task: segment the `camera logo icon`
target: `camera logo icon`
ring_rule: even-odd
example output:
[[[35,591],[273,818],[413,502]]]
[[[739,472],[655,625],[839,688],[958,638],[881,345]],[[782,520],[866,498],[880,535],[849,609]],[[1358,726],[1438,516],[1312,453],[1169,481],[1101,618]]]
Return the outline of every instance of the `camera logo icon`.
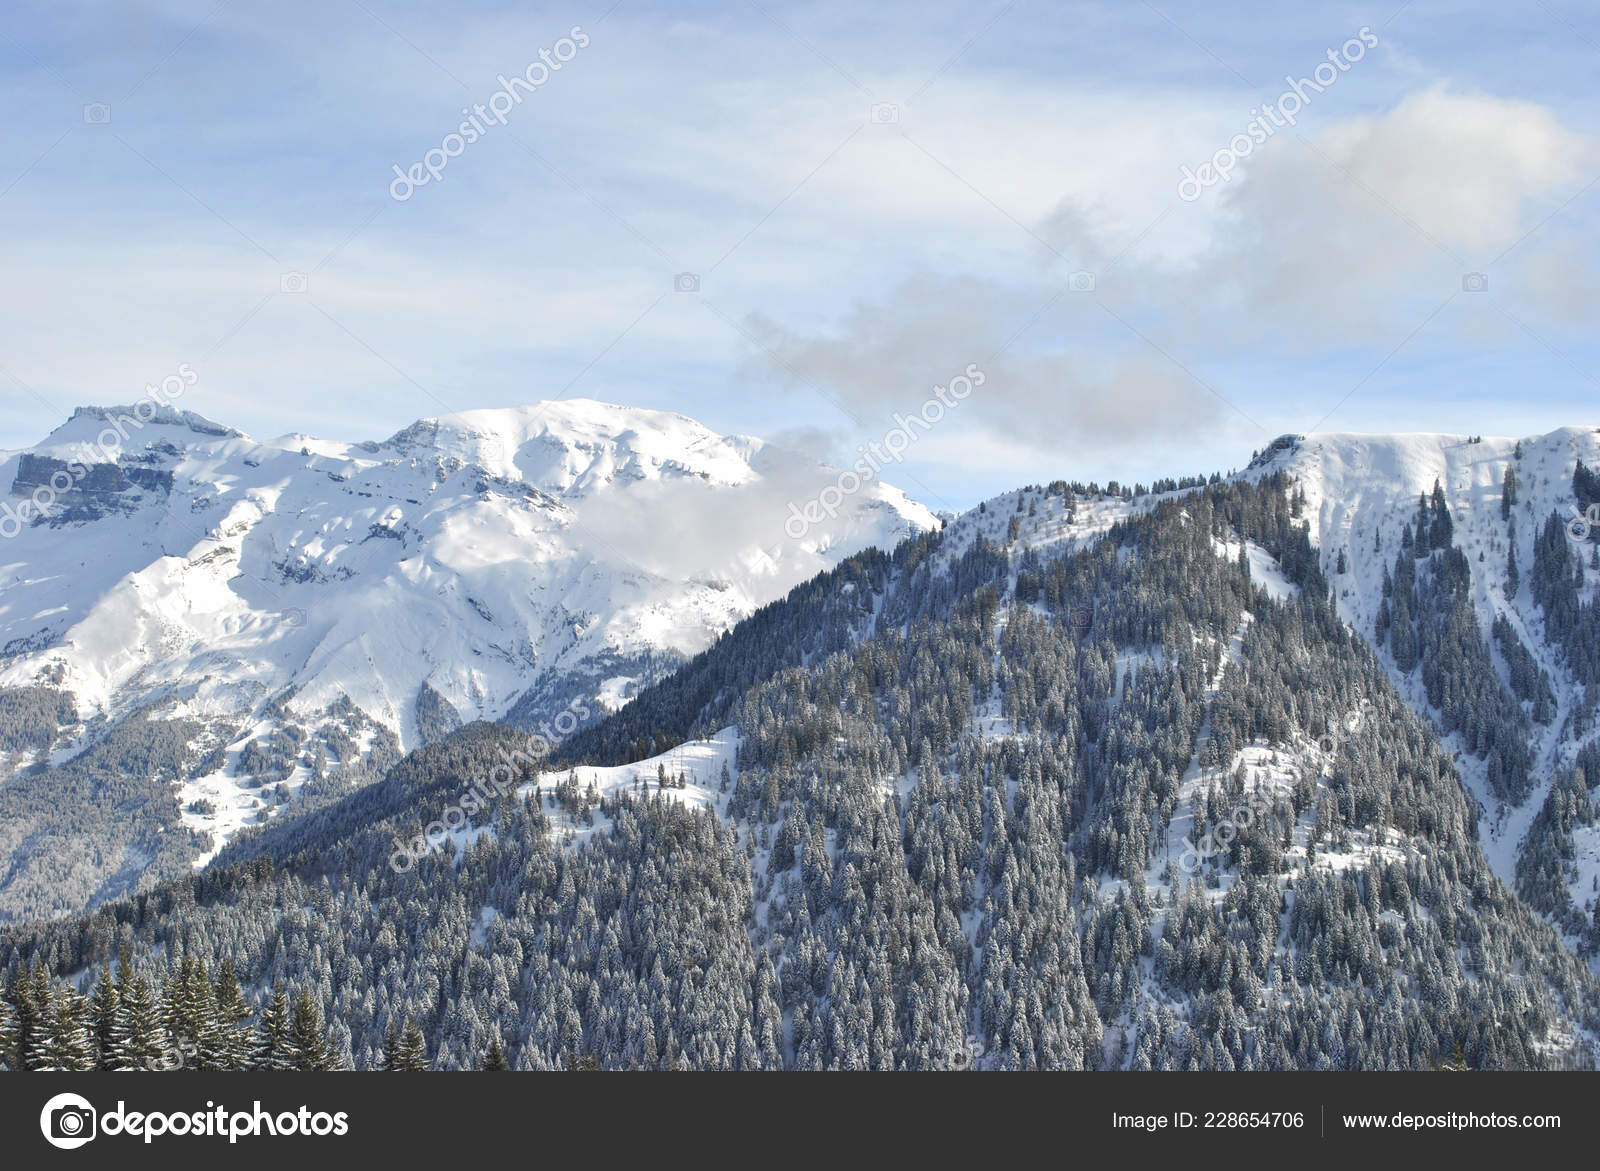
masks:
[[[899,122],[900,113],[899,108],[895,103],[880,102],[874,104],[870,107],[868,121],[874,124],[894,124]]]
[[[700,289],[700,277],[697,273],[684,272],[674,275],[674,291],[678,293],[698,293]]]
[[[1069,284],[1072,291],[1077,292],[1094,292],[1096,288],[1096,277],[1093,272],[1085,271],[1078,271],[1070,275]]]
[[[76,1094],[62,1093],[51,1098],[42,1109],[40,1119],[42,1133],[48,1142],[59,1149],[77,1149],[97,1137],[97,1111],[87,1100]]]
[[[111,120],[111,107],[104,103],[94,102],[84,105],[83,110],[83,119],[85,123],[94,124],[109,124]]]
[[[1462,291],[1470,293],[1476,293],[1487,292],[1489,285],[1489,279],[1487,274],[1482,272],[1468,272],[1462,276]]]
[[[1567,524],[1567,531],[1572,540],[1579,543],[1586,542],[1594,530],[1600,527],[1600,501],[1589,505],[1585,511],[1580,513],[1576,505],[1569,505],[1569,512],[1572,518]]]
[[[304,294],[308,288],[308,279],[305,273],[299,272],[289,272],[281,275],[280,280],[280,292],[286,294]]]

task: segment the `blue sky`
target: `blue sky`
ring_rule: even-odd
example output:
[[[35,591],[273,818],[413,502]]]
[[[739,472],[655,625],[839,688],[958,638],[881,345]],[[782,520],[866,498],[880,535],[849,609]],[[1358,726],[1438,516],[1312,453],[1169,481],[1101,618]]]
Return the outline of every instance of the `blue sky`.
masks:
[[[0,288],[0,448],[34,444],[79,404],[127,402],[186,362],[200,377],[182,405],[265,438],[296,429],[342,439],[384,438],[417,417],[573,395],[681,411],[720,431],[756,434],[843,461],[971,363],[987,378],[885,477],[936,507],[960,508],[1019,483],[1066,477],[1131,480],[1231,468],[1285,430],[1417,430],[1525,434],[1600,419],[1600,346],[1596,340],[1600,22],[1583,3],[1485,4],[958,4],[601,3],[421,5],[379,0],[87,4],[13,2],[0,35],[0,226],[9,277]],[[1364,28],[1375,42],[1214,185],[1181,199],[1181,168],[1216,158],[1293,79],[1308,78]],[[544,51],[568,57],[483,132],[401,202],[390,185]]]

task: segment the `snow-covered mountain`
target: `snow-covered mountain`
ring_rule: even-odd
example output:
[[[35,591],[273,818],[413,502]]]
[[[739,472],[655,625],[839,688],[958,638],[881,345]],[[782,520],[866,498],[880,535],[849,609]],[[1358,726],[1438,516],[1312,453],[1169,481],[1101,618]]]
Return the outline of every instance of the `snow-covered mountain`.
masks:
[[[162,720],[193,719],[202,767],[179,777],[188,828],[214,833],[213,847],[242,822],[265,819],[275,803],[254,784],[280,781],[290,791],[377,753],[374,767],[465,721],[496,718],[535,728],[570,707],[578,723],[598,718],[762,604],[868,545],[888,546],[940,522],[899,491],[874,480],[797,539],[786,528],[791,502],[802,507],[839,474],[749,437],[723,437],[680,415],[578,399],[423,419],[381,442],[342,443],[295,434],[263,443],[187,411],[83,408],[38,446],[0,459],[0,538],[0,690],[11,697],[46,688],[70,694],[73,712],[57,733],[0,747],[0,779],[25,764],[67,761],[131,714],[149,708]]]
[[[1600,429],[1567,427],[1524,438],[1471,435],[1326,433],[1284,436],[1256,456],[1236,478],[1251,481],[1284,472],[1304,496],[1300,514],[1334,594],[1338,613],[1376,652],[1400,695],[1413,709],[1445,730],[1441,710],[1429,697],[1424,665],[1402,666],[1379,630],[1386,580],[1417,517],[1419,499],[1433,500],[1436,486],[1451,521],[1451,541],[1464,557],[1485,666],[1511,696],[1516,669],[1493,628],[1501,617],[1549,683],[1550,708],[1540,711],[1535,698],[1519,702],[1526,719],[1501,733],[1528,737],[1528,792],[1514,799],[1495,791],[1489,762],[1461,730],[1449,730],[1443,740],[1456,754],[1456,767],[1480,806],[1479,841],[1497,876],[1527,896],[1530,881],[1557,873],[1565,896],[1534,900],[1558,926],[1594,920],[1600,883],[1600,825],[1577,820],[1552,843],[1550,825],[1537,824],[1560,776],[1587,762],[1591,791],[1600,744],[1596,689],[1572,658],[1530,584],[1537,562],[1535,548],[1555,518],[1560,531],[1593,529],[1595,497],[1580,497],[1573,482],[1579,467],[1600,468]],[[1152,511],[1161,501],[1196,491],[1192,484],[1174,488],[1080,494],[1030,487],[998,496],[950,521],[940,545],[950,565],[979,539],[1049,559],[1094,545],[1116,524]],[[1233,535],[1220,539],[1217,550],[1232,560],[1245,551],[1254,582],[1281,600],[1297,591],[1266,551]],[[1592,609],[1600,595],[1600,571],[1593,539],[1571,541],[1572,572],[1583,575],[1576,597]],[[1289,763],[1321,769],[1327,754],[1309,739]],[[1568,930],[1569,943],[1582,950],[1581,932]],[[1576,919],[1562,912],[1567,905],[1581,913]],[[1543,852],[1541,868],[1528,855]],[[1512,499],[1504,508],[1509,474]]]
[[[1592,469],[1600,462],[1600,432],[1592,427],[1569,427],[1526,438],[1433,434],[1374,435],[1320,434],[1284,437],[1259,455],[1244,475],[1252,478],[1282,469],[1294,478],[1306,495],[1305,516],[1342,615],[1358,633],[1373,641],[1384,596],[1385,576],[1400,550],[1404,528],[1415,520],[1419,498],[1440,489],[1452,520],[1454,544],[1465,554],[1471,573],[1471,599],[1499,679],[1509,685],[1511,667],[1491,631],[1497,616],[1504,616],[1550,681],[1556,707],[1552,718],[1532,721],[1532,790],[1521,802],[1504,802],[1490,789],[1485,762],[1468,751],[1460,732],[1445,739],[1458,753],[1458,768],[1483,807],[1479,838],[1499,877],[1513,885],[1520,854],[1560,768],[1571,768],[1581,748],[1600,737],[1584,714],[1594,702],[1552,633],[1529,585],[1535,545],[1552,517],[1577,529],[1588,508],[1574,493],[1574,473],[1580,462]],[[1591,904],[1600,867],[1600,826],[1578,827],[1567,881],[1576,904]],[[1400,693],[1423,715],[1432,711],[1418,670],[1402,671],[1389,647],[1375,647]],[[1574,541],[1574,560],[1587,576],[1580,594],[1592,603],[1600,586],[1592,543]],[[1508,469],[1514,479],[1513,504],[1503,511]],[[1513,532],[1518,581],[1510,581],[1509,555]]]
[[[1431,1069],[1594,1068],[1600,994],[1592,916],[1545,895],[1588,846],[1572,836],[1597,819],[1573,773],[1550,785],[1551,767],[1592,735],[1595,694],[1551,667],[1600,661],[1569,619],[1588,620],[1595,582],[1572,562],[1559,507],[1547,516],[1525,574],[1546,629],[1539,656],[1501,662],[1540,630],[1486,640],[1475,600],[1494,520],[1433,488],[1428,460],[1455,441],[1341,436],[1287,439],[1236,478],[1158,482],[1153,491],[1056,480],[992,500],[891,550],[863,551],[738,623],[704,652],[537,762],[517,729],[480,722],[423,745],[377,784],[294,796],[303,812],[235,837],[204,883],[164,856],[147,865],[148,902],[119,899],[110,913],[0,930],[0,968],[44,956],[55,976],[87,982],[125,943],[143,968],[167,963],[181,948],[214,964],[226,955],[246,984],[315,988],[350,1065],[378,1066],[395,1018],[429,1019],[427,1046],[441,1068],[466,1068],[498,1037],[517,1067]],[[1517,498],[1504,513],[1486,488],[1476,502],[1509,532],[1525,499],[1535,520],[1563,482],[1583,500],[1579,449],[1510,444]],[[11,830],[5,812],[29,788],[65,806],[87,778],[116,787],[118,768],[98,746],[82,775],[24,772],[0,787],[0,847]],[[183,718],[105,738],[146,771],[170,768]],[[1493,823],[1541,805],[1502,883],[1482,844],[1509,843]],[[459,1000],[432,1018],[441,963],[462,962]],[[1553,755],[1484,752],[1551,729]],[[47,839],[35,853],[82,890],[66,848]],[[107,828],[78,832],[94,850],[123,841]],[[571,1016],[582,995],[602,996],[604,1012]],[[0,718],[0,743],[26,730]]]
[[[297,434],[263,443],[190,413],[161,409],[108,456],[105,428],[132,411],[84,408],[39,446],[0,459],[9,517],[35,491],[47,502],[44,517],[0,525],[0,784],[31,766],[84,767],[96,788],[127,759],[171,789],[182,812],[163,824],[194,833],[184,845],[134,832],[65,885],[94,899],[127,888],[157,859],[204,863],[241,826],[266,821],[303,798],[325,799],[382,774],[401,754],[474,718],[563,733],[616,709],[757,608],[861,549],[941,526],[938,518],[897,490],[874,482],[796,540],[787,523],[839,473],[749,438],[718,436],[684,416],[571,400],[421,420],[384,442],[336,443]],[[1437,717],[1418,669],[1403,670],[1378,630],[1385,581],[1419,501],[1438,486],[1466,564],[1486,661],[1507,686],[1513,670],[1491,627],[1503,615],[1550,682],[1555,709],[1526,724],[1531,746],[1527,795],[1506,801],[1460,731],[1445,738],[1482,810],[1479,838],[1494,869],[1510,886],[1553,783],[1597,737],[1590,696],[1529,588],[1534,546],[1549,518],[1582,514],[1572,483],[1577,462],[1600,466],[1600,438],[1592,428],[1567,428],[1534,438],[1326,434],[1284,437],[1252,461],[1242,480],[1285,471],[1304,494],[1302,514],[1343,618],[1375,647],[1399,692],[1423,715]],[[1195,487],[1167,482],[1158,493],[1025,487],[949,520],[937,559],[947,574],[982,538],[1015,554],[1051,558],[1096,544],[1111,528]],[[1588,906],[1600,867],[1600,828],[1579,826],[1562,874],[1574,906]],[[1254,581],[1280,597],[1294,591],[1265,550],[1223,533],[1217,548],[1231,559],[1246,553]],[[117,734],[131,728],[147,753],[152,727],[183,739],[175,756],[139,758]],[[0,826],[0,855],[13,857],[50,817]],[[1511,589],[1507,549],[1514,531],[1521,582]],[[40,877],[28,907],[64,880]],[[1502,513],[1508,469],[1516,481],[1514,507]],[[1584,597],[1595,597],[1600,569],[1588,568]]]

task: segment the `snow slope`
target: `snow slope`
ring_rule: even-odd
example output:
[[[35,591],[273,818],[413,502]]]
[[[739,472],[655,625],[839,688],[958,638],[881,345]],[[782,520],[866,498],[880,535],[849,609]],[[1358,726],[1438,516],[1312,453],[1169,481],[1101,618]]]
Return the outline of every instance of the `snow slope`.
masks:
[[[1479,828],[1483,848],[1499,876],[1512,884],[1518,847],[1546,795],[1558,765],[1570,763],[1578,748],[1566,720],[1583,691],[1562,664],[1559,649],[1546,640],[1542,614],[1528,593],[1527,578],[1535,537],[1553,511],[1565,520],[1573,507],[1572,476],[1578,459],[1593,467],[1600,462],[1600,434],[1594,427],[1569,427],[1523,439],[1439,434],[1366,435],[1330,433],[1286,438],[1282,447],[1264,453],[1243,475],[1255,478],[1280,469],[1293,476],[1306,495],[1306,518],[1342,615],[1356,631],[1371,640],[1382,595],[1384,568],[1399,552],[1402,527],[1415,516],[1419,495],[1440,484],[1454,523],[1455,541],[1470,561],[1478,620],[1487,642],[1495,615],[1504,613],[1553,681],[1561,712],[1550,726],[1535,725],[1536,786],[1520,806],[1504,808],[1488,790],[1483,763],[1461,750],[1459,735],[1446,741],[1458,750],[1458,766],[1485,811]],[[1513,595],[1507,577],[1507,524],[1500,514],[1506,468],[1514,467],[1519,486],[1514,515],[1522,583]],[[1378,649],[1398,689],[1419,712],[1428,713],[1427,699],[1417,674],[1401,675],[1386,649]],[[1336,573],[1339,553],[1346,554],[1347,573]],[[1495,662],[1504,680],[1506,667],[1497,649]],[[1600,575],[1589,569],[1590,589],[1600,583]]]
[[[627,765],[604,767],[583,765],[566,772],[543,772],[517,790],[519,797],[527,798],[536,789],[548,796],[559,784],[575,780],[581,792],[592,793],[593,799],[616,798],[629,794],[659,794],[682,805],[725,815],[729,795],[720,788],[724,768],[731,779],[737,779],[740,738],[737,727],[728,726],[708,739],[687,741],[657,755]],[[567,845],[576,845],[610,828],[610,819],[597,810],[591,810],[588,820],[581,822],[551,803],[548,812],[556,822],[555,831]],[[669,787],[661,790],[658,782],[663,769],[668,777]]]
[[[0,533],[0,688],[44,684],[72,691],[82,725],[54,754],[68,758],[102,727],[148,705],[226,731],[226,764],[183,791],[217,808],[184,815],[190,827],[226,833],[272,809],[233,786],[240,750],[290,720],[313,735],[333,723],[365,749],[379,727],[409,750],[426,737],[416,709],[425,683],[464,721],[518,716],[531,725],[575,703],[596,718],[764,603],[868,545],[888,546],[939,521],[896,489],[873,481],[798,540],[784,531],[791,501],[802,506],[838,473],[747,437],[722,437],[684,416],[575,399],[423,419],[381,442],[344,443],[295,434],[264,442],[171,407],[129,422],[133,408],[83,408],[38,446],[0,459],[0,490],[13,510],[55,470],[60,493],[44,493],[45,515]],[[120,418],[129,438],[109,452],[101,437]],[[306,775],[303,763],[286,782],[292,791]]]

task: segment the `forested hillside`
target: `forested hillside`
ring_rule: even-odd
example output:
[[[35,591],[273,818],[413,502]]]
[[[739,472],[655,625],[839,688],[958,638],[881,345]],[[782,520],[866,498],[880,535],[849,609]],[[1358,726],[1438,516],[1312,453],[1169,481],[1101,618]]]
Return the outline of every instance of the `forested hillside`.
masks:
[[[471,811],[412,866],[394,865],[396,846],[425,836],[442,808],[516,756],[524,736],[474,723],[407,757],[385,781],[292,823],[241,836],[212,869],[75,919],[13,929],[0,938],[0,967],[30,1028],[8,1060],[29,1068],[121,1058],[75,1033],[83,1013],[65,987],[109,982],[192,990],[202,1009],[173,1008],[151,1031],[199,1064],[228,1064],[194,1039],[225,1015],[209,978],[226,960],[262,1042],[281,1008],[301,1016],[301,1041],[261,1061],[374,1068],[412,1065],[527,1068],[1431,1068],[1459,1052],[1472,1068],[1593,1066],[1600,986],[1549,927],[1494,876],[1478,844],[1477,809],[1434,731],[1402,702],[1370,647],[1339,618],[1288,479],[1270,475],[1151,501],[1084,541],[1032,541],[1040,526],[1004,523],[1007,540],[953,528],[855,558],[758,613],[622,712],[567,742],[559,761]],[[674,774],[670,745],[731,725],[738,739],[737,767],[710,776]],[[1450,635],[1449,543],[1416,580],[1417,612],[1441,616],[1429,637]],[[1016,517],[1061,514],[1064,493],[1056,485],[1015,495]]]

